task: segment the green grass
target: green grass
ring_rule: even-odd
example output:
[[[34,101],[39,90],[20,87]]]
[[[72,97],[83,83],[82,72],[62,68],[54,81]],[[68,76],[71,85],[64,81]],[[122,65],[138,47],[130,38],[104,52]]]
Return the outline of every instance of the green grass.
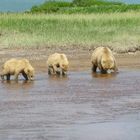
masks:
[[[93,48],[99,46],[107,46],[111,47],[114,51],[119,52],[135,51],[140,49],[140,12],[126,12],[122,13],[90,14],[74,14],[70,15],[64,14],[40,14],[36,15],[28,14],[0,14],[0,48],[16,48],[14,47],[22,48],[26,48],[57,47],[65,47]]]

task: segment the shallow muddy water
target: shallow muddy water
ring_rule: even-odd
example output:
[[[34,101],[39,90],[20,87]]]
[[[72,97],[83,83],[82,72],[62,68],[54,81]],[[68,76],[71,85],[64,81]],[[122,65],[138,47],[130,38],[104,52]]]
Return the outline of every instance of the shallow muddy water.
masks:
[[[24,82],[22,79],[17,83],[13,81],[9,82],[0,82],[0,140],[26,140],[24,139],[31,140],[87,140],[140,140],[140,70],[133,70],[121,69],[118,74],[109,74],[103,75],[99,74],[93,74],[89,71],[73,71],[69,72],[67,77],[56,77],[54,76],[50,77],[44,72],[36,75],[36,80],[33,82]]]

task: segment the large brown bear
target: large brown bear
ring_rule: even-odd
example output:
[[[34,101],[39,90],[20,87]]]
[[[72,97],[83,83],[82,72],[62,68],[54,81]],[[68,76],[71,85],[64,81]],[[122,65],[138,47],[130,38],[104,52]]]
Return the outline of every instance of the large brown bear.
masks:
[[[4,76],[6,76],[8,81],[9,79],[10,81],[10,76],[13,75],[15,76],[15,80],[18,80],[18,75],[21,73],[26,80],[33,80],[34,78],[34,69],[31,65],[27,59],[22,59],[18,60],[18,59],[13,58],[9,60],[4,63],[2,72],[1,77],[4,81]]]
[[[102,73],[107,73],[108,70],[114,70],[112,71],[117,72],[118,70],[115,58],[113,55],[112,51],[107,47],[99,47],[95,49],[92,54],[91,60],[92,64],[92,68],[93,72],[96,72],[97,66],[101,72]]]
[[[48,73],[48,74],[52,75],[50,74],[60,74],[65,75],[68,69],[69,63],[67,58],[65,54],[55,53],[49,56],[47,61]]]

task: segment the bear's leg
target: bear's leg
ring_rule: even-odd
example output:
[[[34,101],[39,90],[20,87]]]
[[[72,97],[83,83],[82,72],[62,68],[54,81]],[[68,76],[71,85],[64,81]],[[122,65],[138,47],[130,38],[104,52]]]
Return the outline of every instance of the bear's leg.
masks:
[[[48,68],[48,74],[51,75],[51,68]]]
[[[4,76],[5,75],[1,74],[1,79],[4,80]]]
[[[6,77],[7,77],[7,81],[11,80],[10,79],[10,74],[7,74]]]
[[[8,73],[4,70],[3,70],[1,75],[1,79],[4,80],[4,76],[8,75],[6,74]]]
[[[56,73],[58,75],[62,74],[61,73],[61,72],[57,70]]]
[[[15,73],[14,75],[16,82],[18,79],[18,77],[19,73]]]
[[[26,81],[27,80],[28,80],[27,74],[23,71],[22,74]]]
[[[61,71],[62,71],[60,67],[57,67],[56,73],[57,75],[61,75]]]
[[[56,69],[56,74],[59,75],[61,75],[61,71],[60,64],[57,64],[56,67],[57,71]]]
[[[67,73],[64,71],[62,71],[62,75],[65,76]]]
[[[57,70],[57,66],[55,65],[53,65],[53,74],[56,74]]]
[[[54,67],[50,66],[48,68],[48,73],[49,75],[53,74],[53,68]]]
[[[93,72],[96,72],[97,66],[93,64],[92,69]]]

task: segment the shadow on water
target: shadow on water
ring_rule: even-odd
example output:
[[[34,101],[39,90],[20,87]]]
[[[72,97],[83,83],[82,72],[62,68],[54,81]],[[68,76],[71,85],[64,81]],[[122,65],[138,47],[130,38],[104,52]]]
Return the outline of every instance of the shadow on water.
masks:
[[[2,82],[1,80],[2,87],[6,89],[7,90],[16,90],[17,91],[21,89],[21,87],[25,89],[29,89],[33,87],[34,83],[34,81],[19,80],[18,81],[12,80],[6,81],[8,80],[3,80]]]
[[[118,73],[109,73],[103,74],[99,72],[95,72],[97,73],[94,72],[92,73],[91,73],[93,78],[107,78],[105,79],[110,78],[116,77]]]
[[[49,75],[48,78],[48,80],[53,80],[58,81],[62,80],[60,81],[64,80],[68,80],[68,75]]]
[[[90,71],[70,72],[65,77],[61,76],[49,76],[45,73],[41,73],[36,75],[35,81],[30,82],[19,80],[19,82],[12,81],[8,82],[5,81],[0,83],[0,138],[3,140],[12,139],[16,140],[21,139],[42,140],[43,139],[53,140],[57,139],[64,140],[69,139],[84,140],[86,139],[91,140],[95,139],[106,140],[110,140],[115,139],[119,140],[123,139],[132,140],[139,140],[140,136],[139,134],[140,130],[140,71],[134,71],[122,70],[116,74],[113,73],[109,74],[91,73]]]

